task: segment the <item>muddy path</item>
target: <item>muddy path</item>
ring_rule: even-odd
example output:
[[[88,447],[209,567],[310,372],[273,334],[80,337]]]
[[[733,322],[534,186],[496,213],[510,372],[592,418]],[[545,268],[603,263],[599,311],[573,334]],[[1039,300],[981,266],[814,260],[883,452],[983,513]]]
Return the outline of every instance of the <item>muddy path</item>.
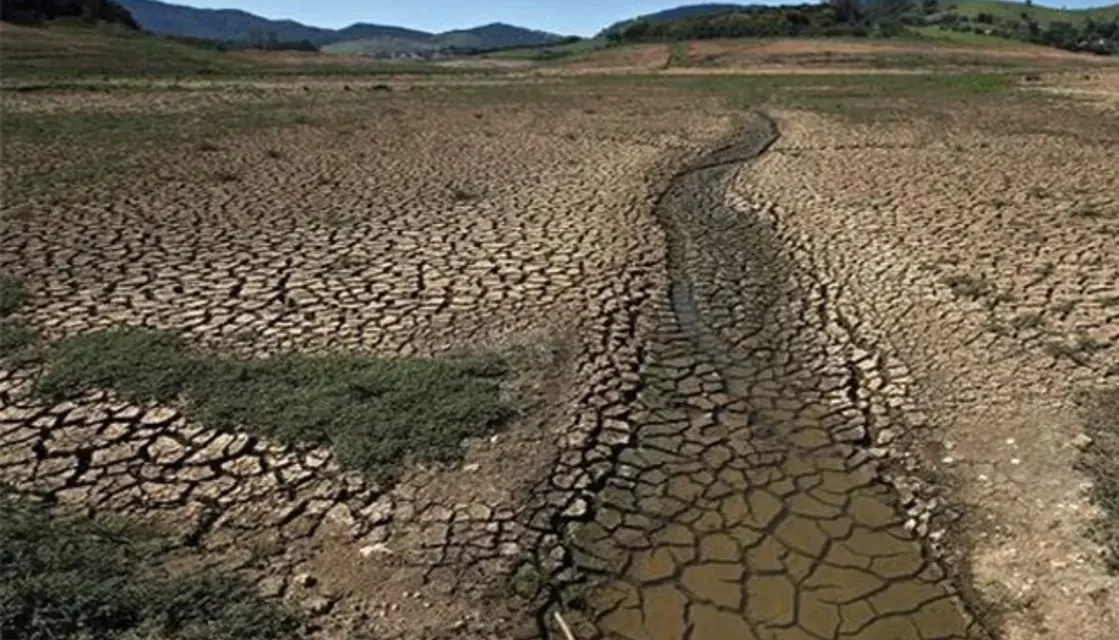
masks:
[[[582,596],[598,637],[639,640],[804,639],[924,640],[989,637],[971,613],[945,569],[927,550],[896,491],[878,479],[880,451],[873,448],[875,433],[904,425],[891,395],[905,392],[895,379],[904,375],[857,338],[858,320],[833,303],[836,284],[815,280],[783,241],[776,215],[765,207],[732,202],[727,185],[778,137],[774,123],[759,116],[735,143],[705,156],[675,177],[655,207],[667,236],[670,294],[657,311],[657,333],[648,346],[633,410],[615,438],[616,468],[596,491],[587,521],[569,529],[568,544],[575,567],[590,579]]]

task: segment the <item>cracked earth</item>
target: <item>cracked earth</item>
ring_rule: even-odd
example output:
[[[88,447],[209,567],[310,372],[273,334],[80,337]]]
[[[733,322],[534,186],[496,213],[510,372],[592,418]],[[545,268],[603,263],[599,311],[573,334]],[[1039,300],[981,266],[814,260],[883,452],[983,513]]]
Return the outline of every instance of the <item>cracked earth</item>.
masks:
[[[961,110],[950,127],[930,114],[870,125],[792,108],[751,115],[663,90],[560,87],[464,102],[418,91],[377,96],[328,83],[313,88],[219,89],[154,94],[153,111],[204,124],[210,109],[260,103],[316,107],[315,120],[212,138],[212,146],[145,144],[120,161],[148,170],[43,190],[42,176],[112,156],[114,150],[5,139],[0,271],[27,281],[32,299],[18,315],[53,339],[118,323],[175,329],[197,345],[248,358],[292,350],[410,356],[489,346],[512,353],[517,375],[504,392],[522,411],[506,432],[467,444],[462,464],[410,468],[394,486],[382,486],[338,467],[329,450],[283,446],[241,433],[218,433],[184,419],[176,407],[128,405],[104,391],[55,405],[30,395],[35,366],[5,366],[0,373],[0,480],[24,492],[47,495],[59,509],[149,517],[176,534],[175,555],[204,558],[252,577],[262,592],[308,610],[320,638],[561,637],[551,614],[560,610],[578,639],[908,640],[1073,637],[1104,640],[1119,608],[1119,592],[1082,530],[1092,513],[1074,462],[1080,425],[1071,394],[1115,382],[1119,311],[1117,125],[1113,100],[1074,96],[1115,86],[1081,79],[1066,84],[1061,102],[1012,97],[984,112]],[[92,107],[68,94],[4,96],[6,113],[136,112],[144,94],[105,94]]]

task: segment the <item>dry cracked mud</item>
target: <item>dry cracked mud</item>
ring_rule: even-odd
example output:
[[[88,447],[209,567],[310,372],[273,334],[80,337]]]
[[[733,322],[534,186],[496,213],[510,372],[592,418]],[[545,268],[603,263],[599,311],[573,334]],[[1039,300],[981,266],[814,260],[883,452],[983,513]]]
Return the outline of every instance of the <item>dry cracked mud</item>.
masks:
[[[0,272],[26,280],[32,299],[17,315],[53,339],[117,323],[175,329],[197,345],[249,358],[291,350],[404,356],[492,346],[525,359],[505,392],[523,411],[507,432],[467,444],[463,464],[412,468],[392,487],[340,469],[329,450],[283,446],[243,433],[218,433],[187,420],[176,407],[128,405],[104,391],[55,405],[29,394],[37,366],[0,367],[0,482],[50,497],[60,509],[152,517],[177,534],[177,553],[207,558],[252,577],[263,592],[309,610],[320,638],[561,637],[552,614],[559,610],[579,638],[817,640],[1041,638],[1050,632],[1103,640],[1116,602],[1081,528],[1089,514],[1074,467],[1072,389],[1113,380],[1118,291],[1114,249],[1115,131],[1083,115],[1088,108],[1113,118],[1112,106],[1007,106],[996,126],[973,112],[948,129],[932,117],[864,126],[800,110],[750,116],[666,90],[611,86],[493,88],[472,104],[422,90],[370,97],[355,86],[323,84],[158,93],[153,111],[203,128],[212,110],[256,104],[314,115],[215,137],[204,152],[192,143],[134,145],[121,165],[148,170],[45,190],[43,176],[121,156],[111,146],[46,144],[34,137],[5,140]],[[3,96],[7,113],[71,114],[90,108],[71,94]],[[142,95],[99,97],[95,112],[144,113]],[[1087,188],[1052,166],[1093,168]]]
[[[765,210],[728,201],[727,192],[740,165],[763,151],[778,134],[772,123],[757,117],[743,139],[704,158],[675,178],[655,210],[667,233],[670,295],[657,311],[660,323],[640,373],[642,382],[632,414],[601,431],[616,449],[615,473],[594,496],[593,519],[573,532],[575,564],[593,578],[586,593],[598,629],[605,637],[642,639],[729,638],[986,638],[942,567],[927,552],[892,488],[879,482],[872,434],[905,428],[907,370],[859,346],[849,319],[827,283],[794,268]]]

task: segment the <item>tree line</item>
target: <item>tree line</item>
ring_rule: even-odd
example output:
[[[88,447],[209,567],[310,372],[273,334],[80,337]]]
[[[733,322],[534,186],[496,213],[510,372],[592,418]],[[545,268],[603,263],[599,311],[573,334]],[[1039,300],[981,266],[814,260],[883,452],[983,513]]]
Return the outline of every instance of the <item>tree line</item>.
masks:
[[[1104,21],[1088,19],[1078,24],[1056,20],[1043,25],[1031,16],[1029,5],[1017,19],[1000,20],[989,14],[979,14],[974,20],[942,9],[938,0],[829,0],[823,3],[774,6],[752,6],[734,10],[661,21],[638,19],[605,35],[611,43],[642,42],[665,42],[719,38],[824,36],[887,37],[903,35],[911,26],[938,25],[946,29],[988,34],[1072,50],[1108,54],[1119,53],[1119,20]]]
[[[0,20],[22,25],[37,25],[57,19],[80,19],[89,23],[102,22],[118,24],[132,30],[140,30],[139,25],[127,9],[112,0],[3,0],[0,4]]]
[[[614,42],[642,42],[745,37],[848,36],[894,35],[903,32],[901,17],[908,12],[919,10],[919,5],[909,0],[833,0],[827,3],[774,6],[753,6],[731,11],[659,22],[638,20],[621,29],[608,34],[607,38]]]
[[[1119,19],[1103,20],[1089,17],[1077,24],[1059,20],[1043,23],[1034,18],[1028,4],[1026,9],[1013,18],[999,18],[989,13],[980,13],[971,19],[948,11],[930,20],[929,24],[937,24],[942,28],[958,31],[989,34],[1074,51],[1110,55],[1119,54]]]

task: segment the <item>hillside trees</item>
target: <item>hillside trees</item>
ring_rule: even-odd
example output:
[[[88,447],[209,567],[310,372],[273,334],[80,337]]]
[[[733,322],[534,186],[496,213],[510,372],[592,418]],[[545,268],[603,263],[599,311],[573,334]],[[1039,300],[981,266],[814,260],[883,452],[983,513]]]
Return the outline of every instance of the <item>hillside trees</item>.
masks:
[[[81,19],[87,22],[103,22],[120,24],[130,29],[139,30],[139,26],[128,10],[112,0],[3,0],[0,4],[0,20],[22,24],[36,24],[61,18],[72,18]]]

